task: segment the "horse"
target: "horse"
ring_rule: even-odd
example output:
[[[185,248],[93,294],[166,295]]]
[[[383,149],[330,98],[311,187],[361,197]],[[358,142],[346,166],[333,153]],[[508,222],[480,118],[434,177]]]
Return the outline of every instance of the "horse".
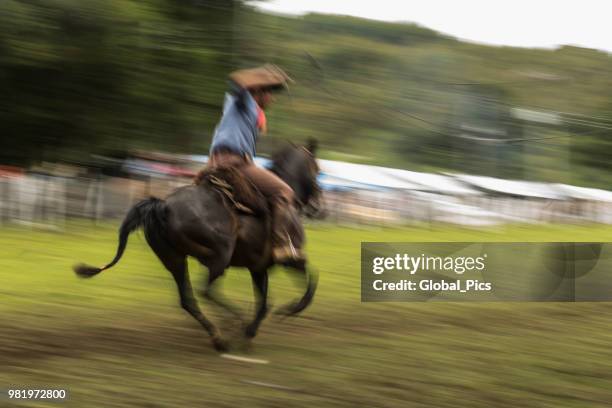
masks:
[[[187,256],[193,257],[209,270],[208,279],[202,294],[208,299],[234,313],[235,309],[215,293],[214,286],[227,268],[233,266],[248,268],[254,286],[256,309],[254,319],[245,327],[244,336],[250,339],[255,337],[261,322],[267,314],[268,271],[275,263],[271,255],[271,217],[269,213],[251,214],[238,211],[229,197],[209,182],[196,182],[191,185],[179,187],[164,199],[151,197],[136,204],[128,212],[119,229],[119,241],[115,256],[110,263],[98,268],[84,264],[74,265],[73,270],[80,277],[89,278],[113,266],[120,260],[126,247],[129,234],[142,227],[148,244],[168,271],[172,274],[177,286],[181,307],[200,323],[210,336],[214,349],[225,352],[229,347],[217,327],[202,313],[194,296],[187,268]],[[291,144],[273,156],[270,170],[280,177],[294,190],[298,209],[305,213],[314,214],[319,207],[320,191],[317,181],[319,170],[316,160],[316,141],[312,140],[305,146]],[[296,315],[310,305],[316,291],[317,277],[304,259],[284,265],[290,270],[298,273],[305,282],[306,289],[301,298],[282,307],[277,313],[289,316]],[[296,227],[289,234],[297,248],[304,243],[304,232],[302,222],[298,219],[295,223]]]

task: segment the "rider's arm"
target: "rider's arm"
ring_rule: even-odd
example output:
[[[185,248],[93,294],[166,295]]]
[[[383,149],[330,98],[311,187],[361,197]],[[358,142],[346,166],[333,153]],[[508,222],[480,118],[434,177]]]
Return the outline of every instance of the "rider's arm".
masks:
[[[248,94],[248,90],[237,83],[233,81],[229,81],[230,83],[230,93],[236,97],[236,106],[241,110],[245,110],[246,108]]]

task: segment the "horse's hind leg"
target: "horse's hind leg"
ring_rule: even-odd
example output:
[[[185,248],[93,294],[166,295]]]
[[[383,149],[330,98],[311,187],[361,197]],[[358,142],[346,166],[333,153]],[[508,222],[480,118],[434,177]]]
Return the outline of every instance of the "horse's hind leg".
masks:
[[[261,322],[267,314],[268,310],[267,300],[268,290],[268,273],[266,269],[262,270],[258,270],[250,269],[256,300],[256,312],[254,320],[245,328],[245,336],[252,339],[256,334]]]
[[[219,351],[226,351],[227,347],[226,343],[221,337],[220,332],[214,324],[207,319],[201,311],[194,296],[189,277],[187,267],[186,257],[173,253],[166,253],[162,256],[158,253],[159,257],[166,267],[172,274],[177,285],[180,298],[181,307],[184,309],[200,323],[212,338],[213,346]]]
[[[275,313],[289,316],[294,315],[302,311],[310,305],[315,293],[318,281],[318,275],[311,269],[306,267],[306,261],[294,262],[289,269],[292,272],[297,272],[300,278],[305,281],[306,291],[300,299],[283,306],[278,310]]]

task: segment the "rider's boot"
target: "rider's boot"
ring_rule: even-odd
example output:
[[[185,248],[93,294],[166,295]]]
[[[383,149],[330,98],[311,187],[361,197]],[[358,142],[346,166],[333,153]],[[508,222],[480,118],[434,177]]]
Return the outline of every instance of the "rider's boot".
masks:
[[[299,231],[301,228],[295,207],[284,199],[280,199],[273,203],[272,216],[272,255],[275,262],[279,264],[288,264],[305,261],[305,257],[300,247],[301,245],[296,246],[291,237],[289,231]]]

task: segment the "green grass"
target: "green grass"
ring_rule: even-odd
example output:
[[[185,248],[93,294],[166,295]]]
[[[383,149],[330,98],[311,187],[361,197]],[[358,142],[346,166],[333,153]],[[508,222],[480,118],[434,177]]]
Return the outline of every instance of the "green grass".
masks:
[[[72,395],[67,403],[15,402],[16,407],[47,406],[93,407],[234,407],[363,406],[386,407],[607,407],[612,399],[612,303],[360,303],[360,241],[612,241],[612,228],[596,226],[549,226],[475,230],[436,227],[432,228],[355,229],[316,225],[308,228],[308,255],[320,273],[319,289],[313,305],[298,318],[282,320],[267,318],[252,345],[241,339],[240,324],[206,302],[200,302],[205,313],[221,327],[236,353],[270,361],[268,365],[252,364],[219,358],[201,327],[179,308],[175,285],[138,233],[133,235],[121,263],[90,280],[76,279],[70,265],[81,260],[96,265],[110,261],[116,246],[115,224],[99,227],[72,223],[64,234],[9,228],[0,229],[0,296],[0,388],[33,386],[66,387]],[[224,293],[251,315],[252,293],[248,272],[230,269],[222,284]],[[271,278],[271,299],[276,307],[301,294],[283,270],[274,271]],[[200,286],[206,273],[194,263],[189,264],[194,287]],[[5,399],[0,405],[11,406]]]

